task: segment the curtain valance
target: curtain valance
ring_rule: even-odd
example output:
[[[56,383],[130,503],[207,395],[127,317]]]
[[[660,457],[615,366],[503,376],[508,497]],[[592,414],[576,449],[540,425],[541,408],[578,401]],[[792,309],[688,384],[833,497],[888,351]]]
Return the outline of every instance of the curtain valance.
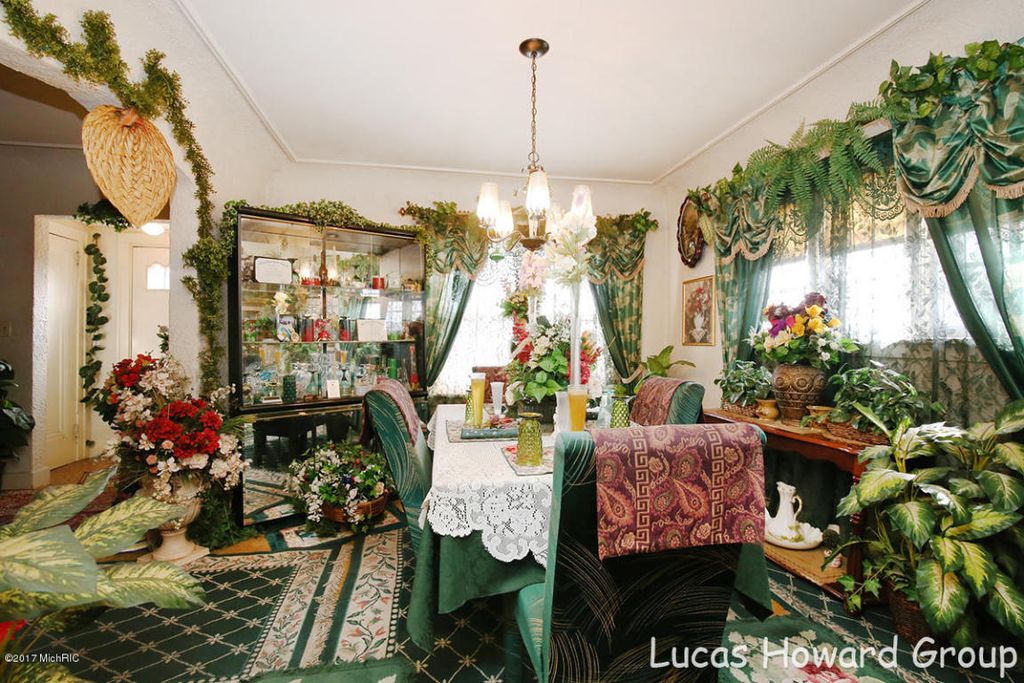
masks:
[[[945,98],[929,115],[903,122],[894,121],[893,146],[899,184],[908,208],[931,218],[948,216],[962,205],[979,179],[1000,199],[1024,197],[1024,80],[1020,72],[1008,72],[991,81],[979,81],[967,69],[955,73],[955,96]]]

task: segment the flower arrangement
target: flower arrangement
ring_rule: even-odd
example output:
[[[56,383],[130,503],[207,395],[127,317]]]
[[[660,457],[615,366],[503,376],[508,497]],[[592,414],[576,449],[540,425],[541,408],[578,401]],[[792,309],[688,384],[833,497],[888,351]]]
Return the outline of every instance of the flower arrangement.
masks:
[[[314,530],[324,523],[324,505],[333,506],[342,510],[355,531],[364,532],[368,530],[374,516],[368,504],[380,498],[392,489],[384,459],[381,455],[364,450],[356,444],[326,443],[313,448],[308,458],[291,463],[287,489],[295,497],[294,504],[307,515],[307,525]]]
[[[537,403],[566,389],[569,383],[569,358],[571,354],[570,325],[569,320],[564,318],[552,323],[542,316],[534,326],[521,322],[513,325],[513,338],[516,346],[513,352],[513,358],[506,368],[509,383],[506,392],[506,400],[511,404],[527,401]],[[588,333],[584,332],[581,336],[580,355],[582,384],[588,382],[592,365],[600,355],[600,351]]]
[[[838,330],[841,321],[830,313],[824,296],[816,292],[808,293],[800,305],[793,307],[782,305],[768,305],[763,312],[768,326],[760,331],[751,330],[750,343],[764,362],[775,364],[808,365],[820,369],[826,369],[839,363],[841,352],[854,352],[858,350],[857,344]]]
[[[237,486],[249,464],[242,458],[239,434],[241,419],[225,419],[228,388],[217,389],[208,399],[195,397],[188,393],[190,382],[180,363],[172,357],[155,358],[144,353],[116,364],[99,392],[98,411],[117,434],[107,453],[119,455],[124,471],[147,477],[154,497],[165,502],[183,503],[177,491],[182,481],[188,480],[194,485],[190,489],[205,490],[212,481],[227,489]]]
[[[543,253],[548,265],[563,284],[572,284],[581,282],[587,273],[590,256],[586,246],[596,235],[596,219],[591,211],[574,209],[551,221],[553,225],[548,234],[548,240]]]
[[[501,304],[503,316],[513,318],[513,320],[525,320],[528,314],[530,294],[524,290],[519,290],[508,294]]]
[[[518,279],[519,291],[531,296],[538,296],[543,288],[546,269],[545,259],[542,255],[531,251],[525,251],[522,256]]]

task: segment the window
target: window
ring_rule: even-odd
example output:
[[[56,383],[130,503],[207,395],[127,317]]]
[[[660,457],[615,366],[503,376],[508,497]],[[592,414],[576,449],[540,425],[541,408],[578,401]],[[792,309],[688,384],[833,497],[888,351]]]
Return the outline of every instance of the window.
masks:
[[[512,341],[511,320],[502,315],[501,303],[515,279],[516,259],[508,258],[498,262],[489,261],[476,280],[467,305],[462,322],[442,371],[430,391],[433,396],[462,396],[469,390],[469,376],[474,366],[499,366],[507,364],[511,360]],[[567,316],[569,312],[569,288],[549,279],[545,282],[544,293],[539,305],[538,314],[551,318]],[[603,350],[604,345],[593,297],[589,285],[585,283],[581,287],[581,330],[589,331]],[[590,385],[592,394],[605,384],[607,376],[604,353],[592,370]]]
[[[146,274],[146,290],[170,290],[170,271],[169,267],[159,263],[154,263],[147,267]]]

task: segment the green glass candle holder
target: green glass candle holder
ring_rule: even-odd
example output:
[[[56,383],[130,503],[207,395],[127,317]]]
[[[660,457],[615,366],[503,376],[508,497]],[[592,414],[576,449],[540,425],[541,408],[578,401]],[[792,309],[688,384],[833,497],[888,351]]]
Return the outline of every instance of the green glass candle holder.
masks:
[[[609,428],[626,428],[630,426],[630,413],[629,404],[627,398],[623,396],[616,396],[612,398],[612,404]]]
[[[543,456],[543,448],[541,434],[540,413],[524,412],[520,414],[517,453],[517,463],[522,466],[540,466]]]
[[[466,395],[465,403],[464,424],[468,427],[474,426],[475,414],[472,394],[471,392]]]

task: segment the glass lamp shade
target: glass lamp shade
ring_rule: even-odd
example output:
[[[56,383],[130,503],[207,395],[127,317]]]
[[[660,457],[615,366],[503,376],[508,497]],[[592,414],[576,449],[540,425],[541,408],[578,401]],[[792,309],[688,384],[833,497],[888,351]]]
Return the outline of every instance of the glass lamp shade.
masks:
[[[572,211],[578,214],[583,215],[592,214],[591,191],[588,185],[576,185],[573,190]]]
[[[496,183],[490,182],[485,182],[481,184],[477,207],[477,215],[482,224],[493,226],[497,221],[499,217],[499,202],[498,187]]]
[[[500,202],[500,207],[495,228],[495,232],[502,238],[506,238],[511,235],[514,229],[514,220],[510,201],[506,200]]]
[[[529,215],[535,217],[541,217],[545,215],[550,206],[551,202],[547,176],[543,170],[538,169],[530,172],[527,188],[525,207]]]
[[[166,231],[166,224],[159,222],[150,222],[141,226],[141,231],[146,234],[152,236],[160,236]]]

